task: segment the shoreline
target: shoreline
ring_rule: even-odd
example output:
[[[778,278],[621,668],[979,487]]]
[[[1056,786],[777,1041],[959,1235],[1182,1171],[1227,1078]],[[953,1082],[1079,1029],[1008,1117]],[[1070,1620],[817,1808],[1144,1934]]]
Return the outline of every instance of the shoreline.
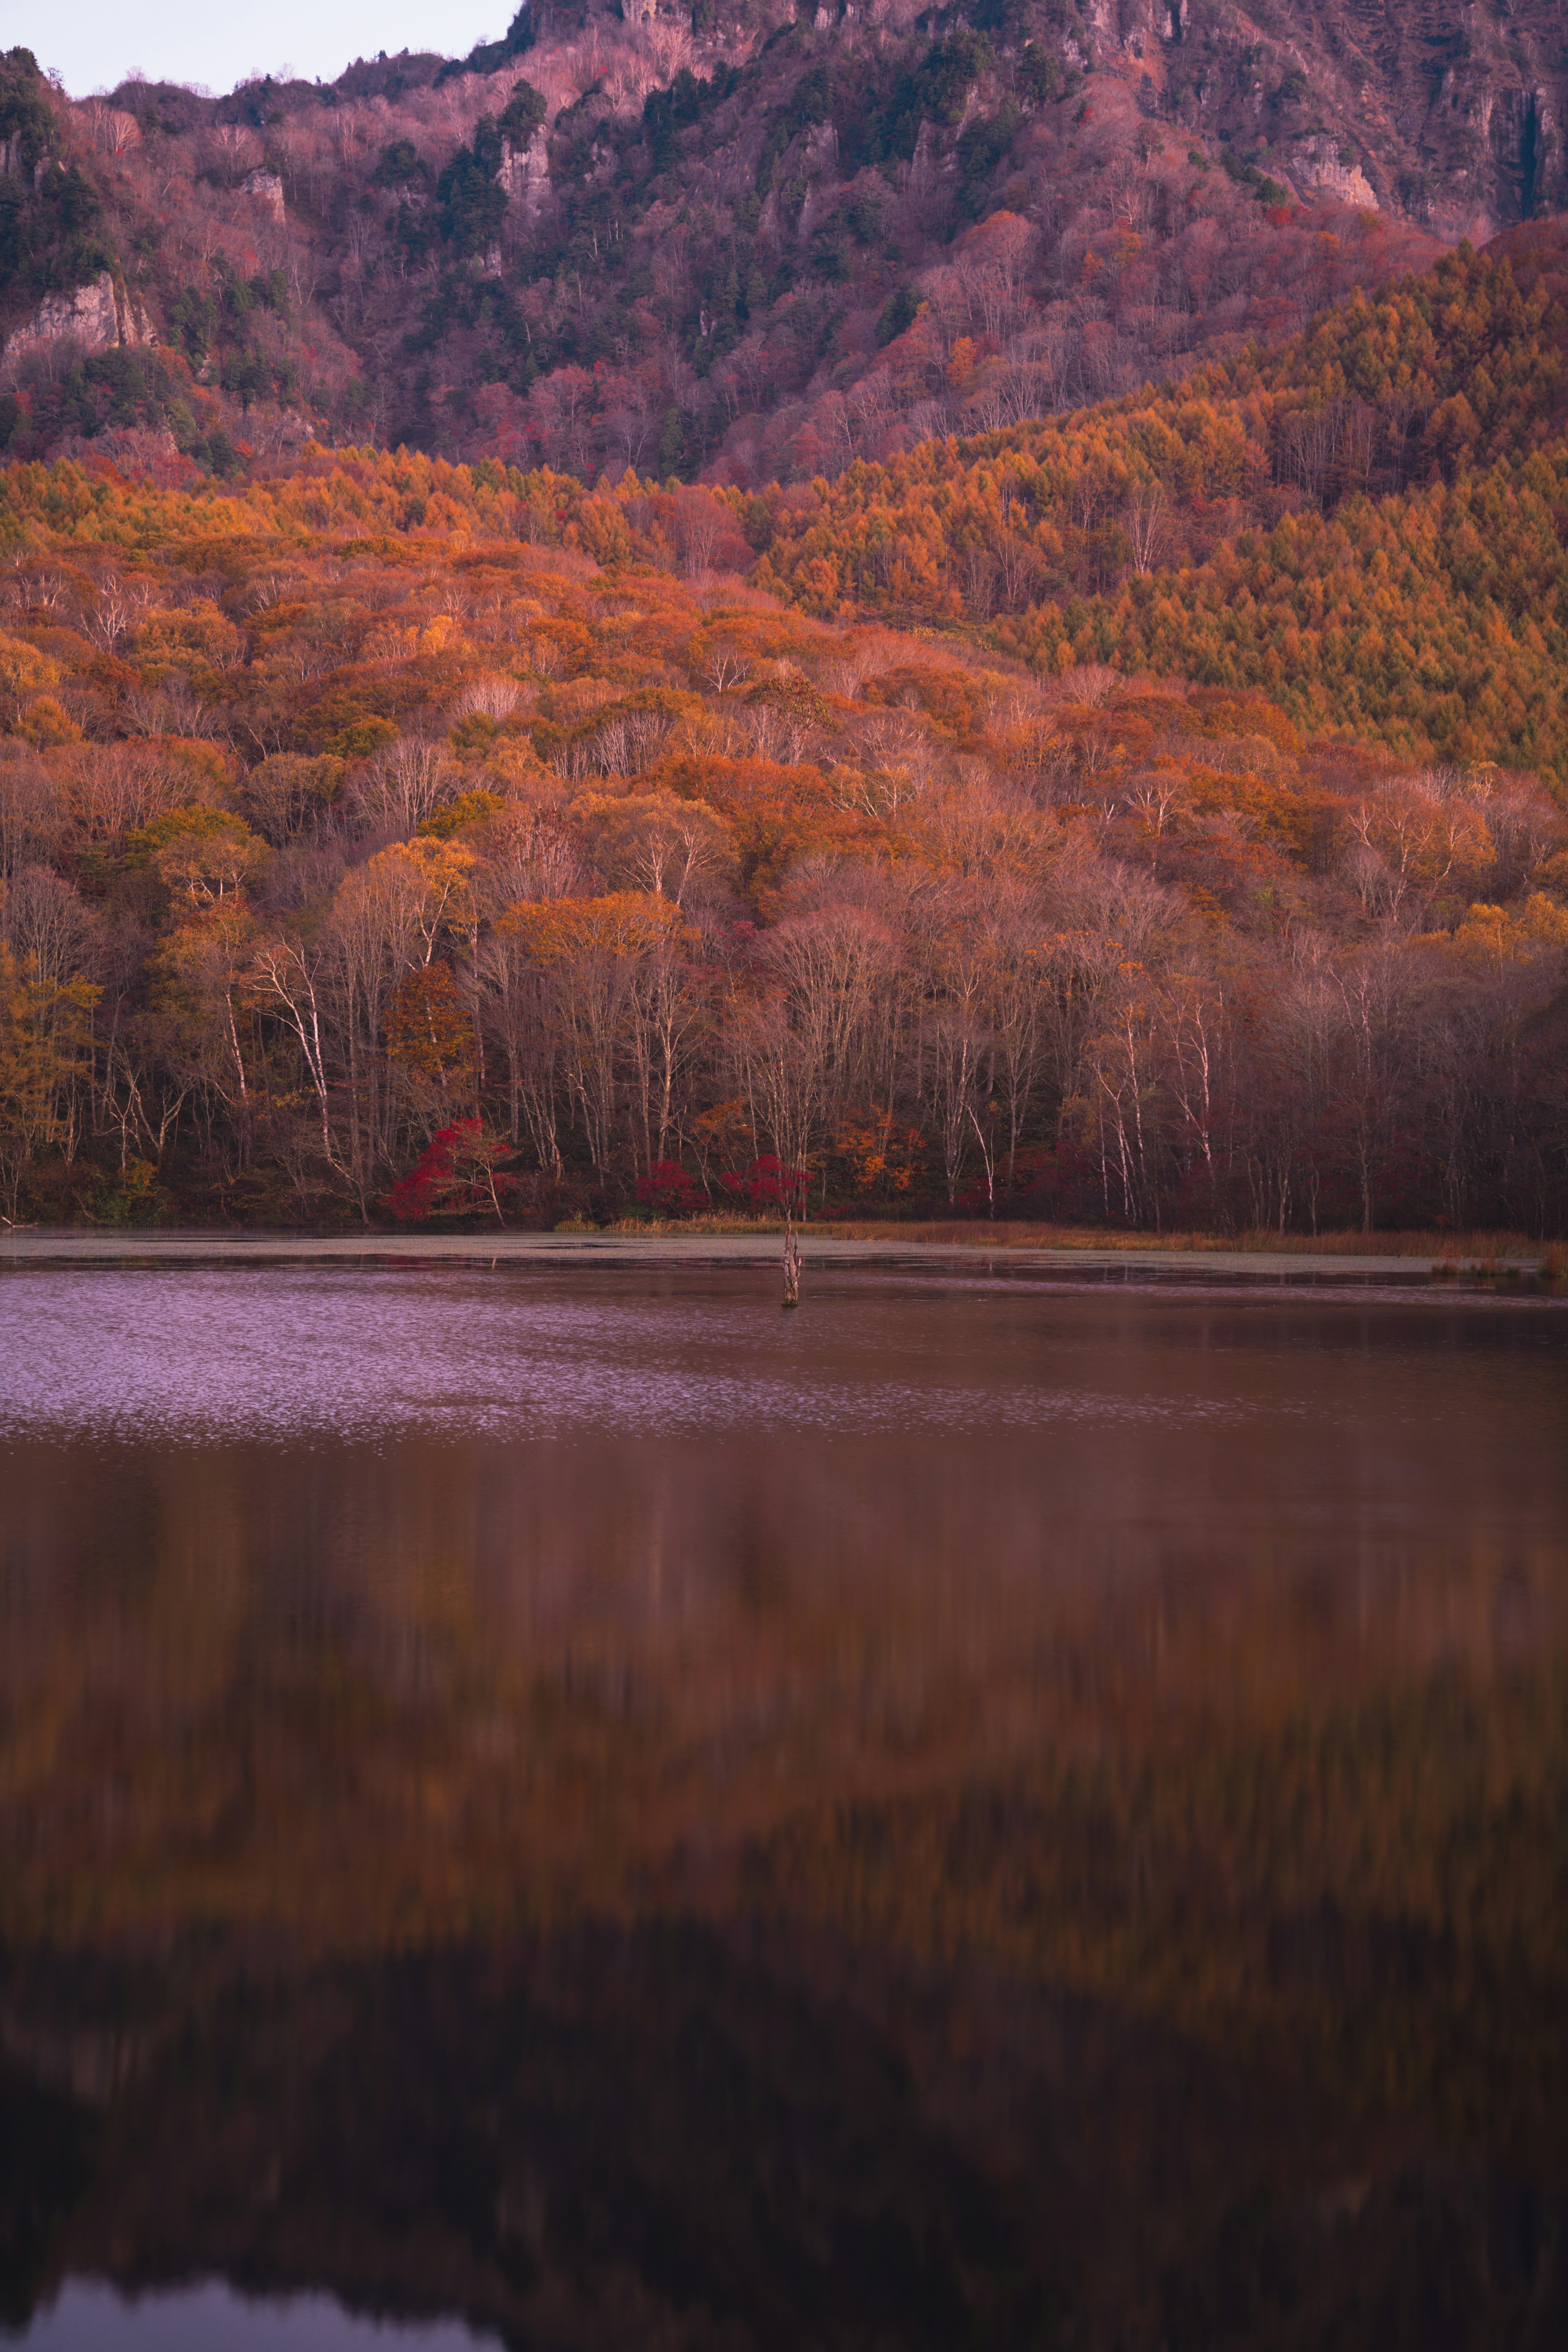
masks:
[[[300,1265],[386,1266],[428,1265],[774,1266],[782,1261],[783,1232],[655,1234],[501,1231],[494,1234],[324,1234],[202,1231],[85,1232],[76,1228],[17,1228],[0,1235],[0,1271],[28,1266],[269,1265]],[[956,1269],[982,1263],[1045,1272],[1237,1280],[1300,1284],[1401,1281],[1411,1287],[1503,1275],[1540,1276],[1546,1252],[1487,1261],[1434,1255],[1232,1248],[1205,1245],[1079,1246],[1005,1240],[933,1240],[889,1234],[886,1239],[813,1234],[808,1226],[798,1236],[805,1268],[888,1266]]]

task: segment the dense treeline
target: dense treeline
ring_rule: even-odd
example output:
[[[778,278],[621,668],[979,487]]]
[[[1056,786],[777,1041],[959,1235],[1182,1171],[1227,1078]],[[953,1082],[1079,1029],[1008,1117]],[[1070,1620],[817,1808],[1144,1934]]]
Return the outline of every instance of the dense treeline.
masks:
[[[734,505],[700,490],[585,492],[563,478],[367,456],[314,460],[266,488],[163,494],[65,466],[9,476],[0,640],[0,854],[6,882],[0,1162],[6,1215],[468,1213],[520,1219],[768,1204],[798,1184],[813,1207],[945,1202],[1232,1226],[1432,1219],[1560,1224],[1568,1174],[1561,1000],[1568,887],[1560,812],[1530,775],[1308,739],[1265,698],[1077,666],[1041,678],[1015,659],[803,616],[712,568],[748,562]]]

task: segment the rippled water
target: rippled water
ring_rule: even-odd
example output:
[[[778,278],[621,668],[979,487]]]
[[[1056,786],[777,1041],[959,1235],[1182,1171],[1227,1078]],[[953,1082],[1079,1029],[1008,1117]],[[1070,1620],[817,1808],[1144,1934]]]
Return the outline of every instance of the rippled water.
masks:
[[[994,1302],[963,1331],[924,1283],[830,1279],[814,1327],[775,1318],[768,1276],[681,1281],[629,1295],[610,1277],[479,1276],[443,1271],[421,1276],[308,1272],[267,1274],[134,1272],[27,1276],[27,1344],[0,1378],[0,1427],[143,1437],[368,1435],[385,1440],[412,1430],[520,1438],[618,1432],[671,1435],[797,1430],[826,1433],[1120,1421],[1243,1420],[1311,1408],[1279,1392],[1259,1399],[1240,1377],[1206,1393],[1154,1379],[1110,1386],[1052,1385],[1049,1371],[1070,1374],[1104,1318],[1062,1309],[1018,1316],[1018,1285],[967,1282],[964,1297]],[[1234,1347],[1239,1336],[1213,1304],[1197,1323],[1204,1346]],[[1147,1343],[1159,1344],[1160,1323],[1144,1297]],[[830,1347],[821,1347],[823,1313],[832,1318]]]
[[[274,2303],[244,2299],[221,2284],[210,2284],[176,2293],[128,2297],[96,2284],[72,2284],[37,2319],[23,2340],[41,2352],[485,2352],[498,2342],[491,2336],[479,2337],[455,2321],[412,2326],[348,2314],[326,2296],[294,2297]]]
[[[1568,1316],[1551,1300],[1058,1286],[1016,1278],[818,1272],[798,1316],[779,1314],[773,1272],[442,1267],[20,1271],[0,1282],[0,2309],[28,2343],[131,2346],[197,2315],[216,2345],[349,2343],[372,2324],[469,2329],[516,2345],[1184,2344],[1568,2341]]]

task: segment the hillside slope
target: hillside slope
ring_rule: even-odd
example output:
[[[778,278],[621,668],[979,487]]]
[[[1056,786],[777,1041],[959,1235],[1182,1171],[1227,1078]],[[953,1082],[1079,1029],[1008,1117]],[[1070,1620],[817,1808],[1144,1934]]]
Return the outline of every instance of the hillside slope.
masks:
[[[895,5],[805,17],[765,5],[678,13],[570,0],[463,61],[416,56],[355,64],[331,87],[259,82],[217,100],[145,83],[73,107],[38,80],[24,50],[0,72],[0,368],[21,398],[0,424],[13,455],[39,456],[78,441],[142,432],[222,471],[238,442],[274,457],[316,433],[544,462],[588,476],[623,467],[748,482],[810,476],[968,424],[1060,412],[1254,334],[1291,330],[1324,299],[1431,260],[1436,239],[1481,235],[1564,204],[1563,47],[1552,7],[1401,9],[1294,5],[1246,12],[1204,0],[985,0],[969,16]],[[892,415],[864,396],[878,352],[924,299],[942,323],[952,373]],[[963,346],[998,362],[977,396]]]
[[[1091,660],[1270,693],[1314,731],[1370,733],[1415,758],[1500,758],[1568,780],[1568,241],[1560,226],[1518,230],[1494,256],[1460,251],[1426,276],[1327,309],[1303,336],[1193,372],[1169,389],[965,440],[932,441],[885,467],[856,464],[832,483],[769,493],[741,509],[762,559],[754,577],[816,613],[991,625],[994,644],[1047,670]],[[931,366],[931,328],[922,321],[889,349],[883,366],[895,383]]]

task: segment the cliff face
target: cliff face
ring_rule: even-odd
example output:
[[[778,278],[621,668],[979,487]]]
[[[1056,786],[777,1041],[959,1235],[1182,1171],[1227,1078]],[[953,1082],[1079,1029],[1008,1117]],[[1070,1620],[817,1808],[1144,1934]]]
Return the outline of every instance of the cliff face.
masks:
[[[15,328],[5,342],[6,365],[14,369],[56,344],[68,344],[89,353],[118,348],[132,348],[150,342],[151,333],[145,318],[107,270],[75,290],[46,295],[30,319]]]
[[[1086,0],[1101,59],[1145,83],[1159,112],[1239,148],[1268,147],[1269,166],[1304,193],[1316,185],[1351,189],[1358,173],[1382,208],[1396,208],[1447,237],[1487,238],[1502,226],[1568,207],[1568,163],[1563,133],[1568,61],[1563,11],[1554,0],[1274,0],[1242,8],[1226,0]]]

